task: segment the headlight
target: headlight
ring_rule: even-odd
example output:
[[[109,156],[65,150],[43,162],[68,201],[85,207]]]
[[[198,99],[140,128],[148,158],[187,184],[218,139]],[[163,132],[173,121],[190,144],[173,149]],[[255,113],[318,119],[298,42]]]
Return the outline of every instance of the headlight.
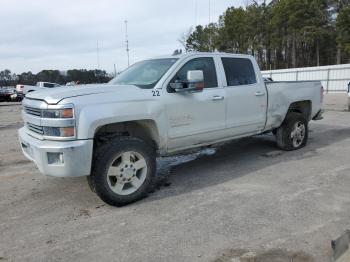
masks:
[[[75,123],[74,106],[73,104],[66,104],[64,105],[59,105],[57,106],[53,105],[49,105],[47,109],[42,109],[42,115],[41,124],[42,122],[44,136],[49,137],[55,138],[57,139],[62,138],[70,139],[75,137],[76,135]]]
[[[43,110],[42,114],[43,118],[73,118],[74,115],[73,108],[66,108],[62,109],[51,109]]]

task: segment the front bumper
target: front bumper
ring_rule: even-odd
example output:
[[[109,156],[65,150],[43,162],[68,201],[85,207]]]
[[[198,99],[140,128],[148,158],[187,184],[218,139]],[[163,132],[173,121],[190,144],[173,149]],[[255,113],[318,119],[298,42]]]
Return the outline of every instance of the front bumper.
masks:
[[[42,140],[37,139],[29,135],[25,131],[25,126],[18,131],[21,146],[23,153],[27,158],[35,163],[41,173],[45,175],[60,177],[73,177],[86,176],[90,175],[91,169],[93,145],[93,140],[58,141]],[[49,154],[52,153],[59,153],[62,157],[61,162],[57,163],[50,163]]]

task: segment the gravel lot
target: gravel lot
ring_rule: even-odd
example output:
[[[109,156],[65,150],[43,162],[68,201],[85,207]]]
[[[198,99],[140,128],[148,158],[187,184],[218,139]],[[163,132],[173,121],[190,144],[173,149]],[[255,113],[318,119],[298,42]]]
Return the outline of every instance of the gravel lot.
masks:
[[[235,261],[292,261],[330,261],[331,253],[330,241],[350,227],[350,112],[346,111],[346,96],[342,94],[325,96],[325,120],[310,123],[311,134],[308,146],[299,151],[285,152],[276,149],[273,136],[267,135],[237,140],[221,147],[209,149],[190,155],[163,159],[159,160],[159,181],[157,189],[148,198],[120,209],[108,206],[90,191],[85,178],[63,178],[44,177],[21,154],[16,131],[21,126],[20,105],[0,103],[0,261],[175,261]]]

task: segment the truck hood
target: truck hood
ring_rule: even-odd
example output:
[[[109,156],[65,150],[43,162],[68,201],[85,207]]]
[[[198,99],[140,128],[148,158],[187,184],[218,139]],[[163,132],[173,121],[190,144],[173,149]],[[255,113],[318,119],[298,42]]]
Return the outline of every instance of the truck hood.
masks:
[[[62,99],[90,95],[94,94],[109,93],[122,92],[126,90],[133,92],[140,89],[133,85],[120,85],[98,84],[93,85],[84,85],[63,87],[49,88],[42,89],[37,91],[31,92],[26,95],[27,98],[32,99],[39,100],[43,100],[49,104],[55,104],[59,103]]]

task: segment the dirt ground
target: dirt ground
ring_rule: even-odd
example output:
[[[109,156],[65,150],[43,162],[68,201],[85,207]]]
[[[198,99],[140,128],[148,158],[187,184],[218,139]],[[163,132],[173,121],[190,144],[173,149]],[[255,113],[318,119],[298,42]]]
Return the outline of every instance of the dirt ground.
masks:
[[[346,96],[342,94],[328,94],[325,99],[325,119],[310,124],[310,139],[307,147],[297,151],[285,152],[276,150],[273,135],[265,135],[233,141],[221,147],[204,150],[190,155],[159,159],[158,164],[159,183],[156,190],[146,199],[122,208],[106,206],[89,188],[85,178],[55,178],[41,175],[31,162],[27,161],[22,155],[17,136],[17,129],[21,127],[20,105],[0,103],[0,261],[175,261],[215,261],[219,262],[288,261],[331,261],[331,241],[350,227],[350,112],[346,111]]]

